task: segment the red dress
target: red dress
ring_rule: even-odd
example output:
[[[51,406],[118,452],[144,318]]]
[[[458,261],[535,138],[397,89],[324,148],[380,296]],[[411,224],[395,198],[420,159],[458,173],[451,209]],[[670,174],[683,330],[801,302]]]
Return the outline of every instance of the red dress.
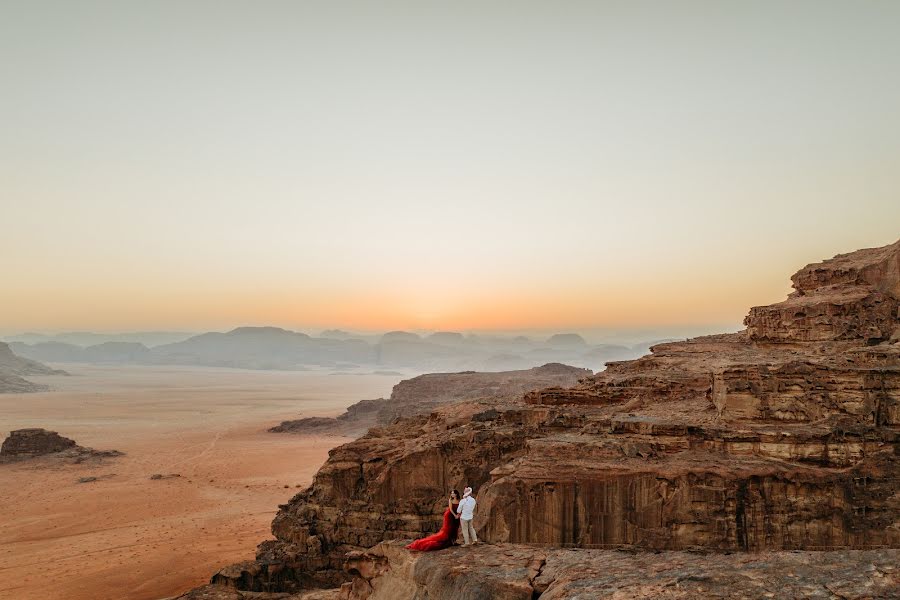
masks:
[[[443,517],[443,524],[440,531],[427,537],[419,539],[406,546],[407,549],[422,551],[431,551],[443,549],[449,547],[455,543],[458,535],[460,524],[458,519],[451,512],[449,506],[445,511]]]

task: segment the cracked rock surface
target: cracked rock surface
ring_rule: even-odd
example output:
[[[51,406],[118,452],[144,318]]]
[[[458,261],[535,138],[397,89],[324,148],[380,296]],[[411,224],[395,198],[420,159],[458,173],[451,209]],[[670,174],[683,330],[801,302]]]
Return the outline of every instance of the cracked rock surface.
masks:
[[[469,548],[456,547],[442,552],[418,553],[405,550],[399,542],[385,542],[366,552],[349,556],[345,566],[354,579],[342,588],[343,600],[394,600],[401,598],[440,600],[534,600],[664,599],[775,598],[780,600],[809,599],[896,599],[900,591],[900,550],[874,551],[796,552],[713,554],[678,552],[647,553],[604,550],[547,549],[505,544],[482,544]]]

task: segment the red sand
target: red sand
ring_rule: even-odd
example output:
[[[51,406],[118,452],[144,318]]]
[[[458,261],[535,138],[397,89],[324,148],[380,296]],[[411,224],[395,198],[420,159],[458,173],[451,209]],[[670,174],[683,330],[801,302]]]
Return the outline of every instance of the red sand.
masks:
[[[127,456],[107,460],[102,466],[76,465],[55,466],[42,459],[0,467],[0,598],[53,600],[160,599],[205,582],[218,567],[252,557],[257,543],[271,536],[269,526],[278,506],[308,484],[332,447],[344,442],[345,438],[266,433],[265,429],[285,418],[334,415],[358,399],[386,396],[398,378],[385,376],[147,367],[104,368],[66,365],[76,378],[32,378],[55,386],[58,392],[0,395],[0,436],[12,429],[39,426],[55,430],[85,446],[125,451]],[[75,483],[79,477],[113,475],[91,483]],[[181,478],[149,480],[155,474],[179,473]]]

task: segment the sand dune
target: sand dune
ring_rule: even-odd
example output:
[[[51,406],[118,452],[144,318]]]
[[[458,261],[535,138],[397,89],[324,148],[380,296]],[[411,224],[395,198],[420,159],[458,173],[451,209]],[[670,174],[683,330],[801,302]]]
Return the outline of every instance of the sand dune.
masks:
[[[277,507],[309,482],[331,448],[346,439],[332,436],[285,436],[266,433],[265,429],[288,417],[338,414],[358,399],[388,395],[399,378],[390,376],[168,367],[107,367],[64,365],[73,377],[34,377],[35,381],[55,387],[55,391],[33,394],[0,394],[0,435],[23,427],[47,427],[95,449],[119,449],[127,454],[98,465],[59,465],[43,458],[0,468],[0,598],[51,600],[154,599],[170,596],[203,582],[222,564],[252,558],[257,542],[270,536],[269,525]],[[150,480],[155,473],[180,473],[181,478]],[[100,477],[96,482],[77,483],[79,477]]]

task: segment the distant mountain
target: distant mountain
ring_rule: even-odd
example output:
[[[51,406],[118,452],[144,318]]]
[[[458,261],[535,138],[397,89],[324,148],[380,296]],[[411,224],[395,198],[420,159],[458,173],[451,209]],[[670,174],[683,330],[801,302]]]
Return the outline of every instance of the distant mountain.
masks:
[[[150,349],[140,343],[118,342],[106,342],[84,348],[80,346],[58,342],[44,342],[31,345],[20,342],[15,342],[9,345],[18,355],[36,360],[49,362],[92,363],[136,363],[145,362],[150,353]]]
[[[426,337],[426,340],[432,343],[455,346],[464,344],[466,340],[462,333],[455,332],[436,332]]]
[[[9,374],[22,376],[35,375],[66,375],[65,371],[54,369],[37,361],[19,356],[13,352],[8,344],[0,342],[0,369]]]
[[[111,342],[139,343],[149,347],[181,341],[191,337],[194,333],[184,332],[149,332],[114,333],[110,334],[90,332],[67,332],[56,334],[25,333],[17,335],[4,336],[3,340],[7,342],[19,342],[31,345],[43,343],[62,343],[85,347]]]
[[[144,344],[132,342],[105,342],[97,345],[90,346],[84,349],[84,353],[86,357],[86,362],[122,362],[127,363],[142,362],[146,360],[152,351]]]
[[[424,336],[408,331],[391,331],[382,335],[358,334],[338,329],[325,330],[317,337],[277,327],[240,327],[227,332],[211,332],[194,335],[182,340],[150,347],[143,343],[111,340],[85,346],[57,341],[43,341],[32,343],[15,342],[10,345],[21,356],[44,362],[66,363],[178,364],[257,369],[276,369],[293,370],[314,367],[342,370],[365,369],[387,370],[400,369],[424,372],[476,370],[485,371],[528,369],[542,364],[559,362],[595,370],[603,369],[605,362],[635,358],[644,353],[641,348],[607,344],[590,344],[577,333],[559,333],[541,341],[523,336],[477,335],[441,330]],[[83,342],[97,334],[65,334]],[[35,334],[23,334],[20,338],[41,339]]]
[[[582,347],[587,346],[587,343],[582,336],[574,333],[565,333],[561,334],[555,334],[548,339],[546,343],[553,347]]]
[[[22,342],[13,342],[9,345],[13,351],[20,356],[26,357],[35,360],[49,362],[87,362],[84,348],[76,345],[59,342],[44,342],[29,344]]]
[[[381,343],[406,342],[418,342],[423,340],[418,334],[404,331],[391,331],[384,334],[381,338]]]
[[[323,331],[319,336],[323,338],[336,339],[345,339],[354,337],[351,333],[338,329],[329,329]]]
[[[195,336],[181,342],[154,347],[146,359],[150,362],[168,364],[174,363],[243,368],[268,369],[295,369],[307,365],[330,366],[343,362],[358,363],[373,363],[372,348],[362,340],[342,340],[323,338],[313,338],[305,334],[274,327],[241,327],[226,333],[211,332]]]
[[[65,371],[57,370],[33,360],[21,357],[15,354],[7,344],[0,342],[0,393],[44,391],[48,387],[33,383],[23,377],[31,375],[66,375]]]

